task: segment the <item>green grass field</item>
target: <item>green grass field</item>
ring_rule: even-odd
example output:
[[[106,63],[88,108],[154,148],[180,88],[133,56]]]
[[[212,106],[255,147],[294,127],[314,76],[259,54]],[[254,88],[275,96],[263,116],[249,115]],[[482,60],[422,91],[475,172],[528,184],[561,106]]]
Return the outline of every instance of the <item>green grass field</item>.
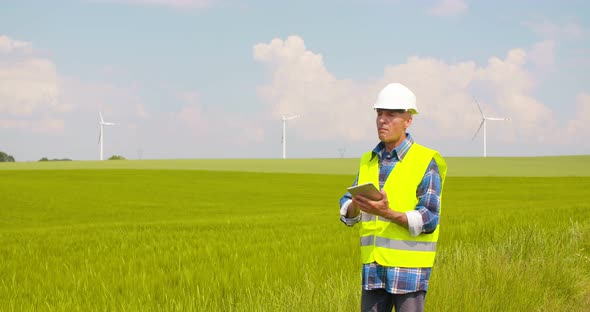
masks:
[[[332,165],[328,160],[294,160],[282,163],[278,160],[160,161],[143,168],[147,161],[114,162],[120,169],[106,169],[112,162],[30,163],[2,164],[0,170],[0,311],[357,311],[359,306],[360,271],[357,229],[343,226],[338,219],[338,199],[354,178],[356,161],[346,160]],[[590,188],[589,156],[558,158],[535,158],[536,164],[526,168],[523,159],[449,159],[450,173],[446,184],[438,254],[426,303],[426,311],[587,311],[590,301],[590,207],[586,197]],[[235,170],[260,172],[217,171],[224,163]]]
[[[218,159],[193,159],[159,160],[98,161],[67,161],[33,162],[0,163],[0,170],[42,170],[105,169],[136,169],[181,170],[235,171],[285,173],[342,174],[348,175],[355,172],[358,168],[358,158],[344,158],[342,159]],[[449,176],[509,176],[522,177],[555,176],[590,176],[590,154],[581,156],[541,157],[491,157],[487,158],[469,157],[449,157],[445,158],[449,166]]]

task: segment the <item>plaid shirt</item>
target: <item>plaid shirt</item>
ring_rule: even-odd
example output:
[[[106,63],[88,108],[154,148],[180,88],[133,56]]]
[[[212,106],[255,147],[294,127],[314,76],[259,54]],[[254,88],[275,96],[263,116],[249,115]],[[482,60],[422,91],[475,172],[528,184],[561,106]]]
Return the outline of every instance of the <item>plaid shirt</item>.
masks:
[[[411,268],[385,267],[374,262],[367,264],[363,264],[362,275],[362,286],[364,290],[383,289],[394,294],[401,294],[419,291],[427,289],[431,268]],[[419,201],[415,209],[422,215],[423,226],[422,233],[432,233],[438,225],[441,187],[441,180],[437,164],[433,159],[430,163],[416,192]],[[374,156],[379,156],[379,175],[380,189],[384,186],[386,180],[397,163],[403,159],[414,142],[408,133],[403,143],[389,153],[386,151],[384,143],[380,142],[373,150]],[[341,216],[341,220],[346,224],[351,226],[360,220],[360,215],[355,218],[348,219]],[[341,206],[353,197],[347,192],[340,200]],[[357,186],[358,174],[353,184]]]

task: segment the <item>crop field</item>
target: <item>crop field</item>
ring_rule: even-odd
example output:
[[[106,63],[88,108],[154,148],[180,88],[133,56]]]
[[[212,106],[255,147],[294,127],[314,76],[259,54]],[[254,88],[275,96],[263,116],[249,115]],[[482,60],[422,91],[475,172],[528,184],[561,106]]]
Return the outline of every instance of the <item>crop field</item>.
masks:
[[[360,270],[357,229],[344,226],[338,219],[338,200],[354,178],[357,160],[262,160],[126,161],[0,164],[0,311],[358,311],[360,304]],[[426,311],[588,311],[590,302],[590,156],[489,159],[449,158],[450,171],[445,186],[438,253],[426,301]]]

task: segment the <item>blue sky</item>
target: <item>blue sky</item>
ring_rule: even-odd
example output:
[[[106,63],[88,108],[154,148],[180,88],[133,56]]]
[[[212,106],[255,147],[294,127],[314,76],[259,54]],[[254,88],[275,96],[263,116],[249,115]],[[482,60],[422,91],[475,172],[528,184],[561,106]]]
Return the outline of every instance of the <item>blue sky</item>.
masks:
[[[372,105],[379,90],[390,82],[402,82],[416,93],[420,112],[409,131],[417,141],[451,156],[480,156],[484,150],[482,132],[472,141],[481,119],[472,97],[477,98],[487,116],[512,118],[507,122],[488,122],[488,156],[509,156],[590,154],[590,5],[583,1],[465,1],[461,0],[421,1],[388,0],[309,1],[133,0],[0,1],[0,149],[20,160],[36,160],[42,157],[90,160],[99,158],[98,111],[116,125],[105,128],[105,156],[116,154],[131,158],[281,158],[281,114],[302,114],[301,118],[289,121],[287,128],[288,158],[340,157],[339,149],[345,149],[344,157],[356,157],[377,143]]]

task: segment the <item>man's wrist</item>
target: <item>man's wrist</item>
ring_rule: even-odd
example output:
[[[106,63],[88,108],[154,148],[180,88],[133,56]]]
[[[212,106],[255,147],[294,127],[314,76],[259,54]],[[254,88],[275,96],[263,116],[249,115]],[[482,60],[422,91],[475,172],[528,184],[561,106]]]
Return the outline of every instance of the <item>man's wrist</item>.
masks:
[[[395,223],[403,226],[407,226],[408,223],[406,214],[389,209],[386,213],[385,217]]]
[[[355,218],[359,216],[361,212],[359,208],[351,201],[347,208],[347,218]]]
[[[342,205],[340,211],[340,215],[344,217],[348,216],[347,215],[348,207],[352,202],[353,201],[349,199],[343,204]]]

